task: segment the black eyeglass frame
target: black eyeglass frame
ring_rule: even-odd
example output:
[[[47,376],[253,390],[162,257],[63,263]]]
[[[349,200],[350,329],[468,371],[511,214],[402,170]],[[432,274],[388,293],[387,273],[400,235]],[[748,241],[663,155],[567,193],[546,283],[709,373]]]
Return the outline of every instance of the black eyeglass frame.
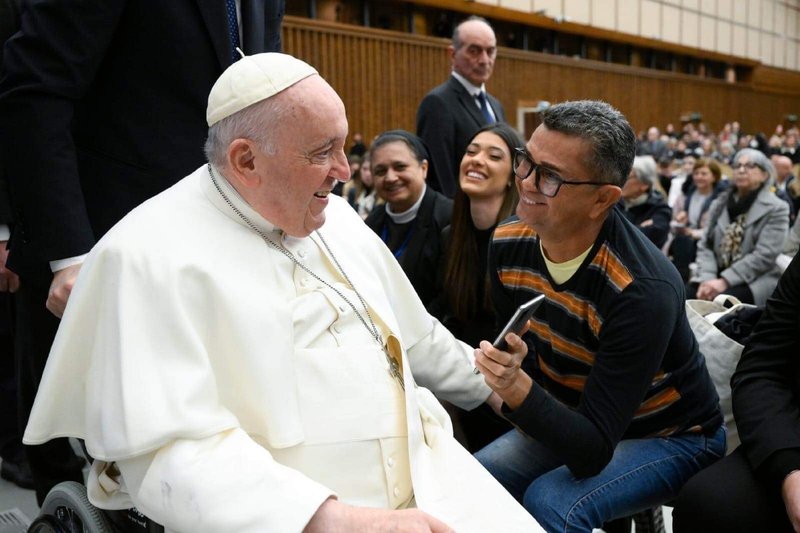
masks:
[[[757,168],[765,172],[767,171],[758,164],[754,162],[745,162],[747,163],[739,162],[741,163],[732,164],[731,166],[732,170],[737,170],[744,166],[748,170],[752,170]]]
[[[543,191],[541,185],[541,174],[540,170],[541,166],[535,163],[526,150],[521,148],[514,148],[513,169],[515,176],[522,181],[526,180],[533,172],[536,186],[540,193],[547,197],[552,198],[556,196],[560,190],[561,186],[565,184],[570,185],[592,185],[597,186],[614,185],[608,182],[588,181],[579,181],[567,180],[555,173],[545,168],[544,170],[550,174],[550,177],[545,179],[556,181],[557,185],[553,194],[548,194]],[[521,163],[520,159],[523,159],[530,164],[530,168],[524,177],[518,174],[518,170]]]

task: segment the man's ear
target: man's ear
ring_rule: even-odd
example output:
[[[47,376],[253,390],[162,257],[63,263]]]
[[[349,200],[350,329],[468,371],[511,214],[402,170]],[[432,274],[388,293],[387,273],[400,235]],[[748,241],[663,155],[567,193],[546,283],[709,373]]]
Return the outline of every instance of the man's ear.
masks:
[[[244,187],[251,188],[259,185],[261,178],[256,170],[256,165],[254,149],[252,141],[239,138],[231,142],[227,151],[227,161],[230,177],[235,180]]]
[[[591,206],[589,212],[589,217],[592,219],[596,219],[605,217],[607,212],[618,202],[621,196],[621,187],[609,184],[598,187],[597,194],[594,202]]]

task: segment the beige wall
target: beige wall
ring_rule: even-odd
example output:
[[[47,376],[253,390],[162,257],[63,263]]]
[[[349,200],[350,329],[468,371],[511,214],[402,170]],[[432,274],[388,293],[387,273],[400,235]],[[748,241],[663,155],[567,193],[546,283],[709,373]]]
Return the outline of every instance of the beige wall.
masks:
[[[541,12],[555,19],[607,29],[759,61],[770,66],[800,71],[800,0],[474,0],[481,3],[526,12]]]

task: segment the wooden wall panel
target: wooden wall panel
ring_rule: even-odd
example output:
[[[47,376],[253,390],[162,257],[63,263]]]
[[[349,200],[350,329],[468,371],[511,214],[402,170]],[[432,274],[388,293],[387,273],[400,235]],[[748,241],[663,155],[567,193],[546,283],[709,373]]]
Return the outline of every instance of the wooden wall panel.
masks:
[[[681,115],[698,111],[712,130],[718,131],[726,121],[738,120],[746,131],[772,131],[787,113],[800,114],[800,93],[785,89],[786,80],[780,76],[788,72],[775,69],[759,70],[756,81],[734,84],[679,74],[586,60],[579,60],[500,47],[493,77],[488,85],[489,91],[501,100],[511,123],[516,122],[516,111],[521,102],[544,100],[554,103],[566,100],[593,98],[607,101],[621,110],[638,132],[654,124],[661,127],[670,122],[678,126]],[[416,110],[419,102],[430,89],[448,79],[450,65],[446,50],[448,40],[286,16],[283,27],[284,51],[311,63],[341,96],[346,106],[351,133],[362,132],[367,140],[387,129],[402,128],[414,131]]]

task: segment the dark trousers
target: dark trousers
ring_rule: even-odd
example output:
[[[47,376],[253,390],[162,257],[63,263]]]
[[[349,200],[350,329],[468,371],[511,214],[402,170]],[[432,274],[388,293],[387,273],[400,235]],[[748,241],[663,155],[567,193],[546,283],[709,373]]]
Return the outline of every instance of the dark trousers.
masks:
[[[15,296],[16,310],[16,335],[17,383],[20,402],[20,428],[24,431],[59,322],[45,307],[49,285],[38,284],[30,280],[21,279],[20,289]],[[85,461],[76,457],[67,438],[59,438],[37,446],[25,446],[35,485],[37,500],[40,506],[51,487],[62,481],[75,481],[83,483],[82,467]]]
[[[3,291],[0,295],[0,458],[6,461],[17,463],[22,461],[23,452],[19,427],[18,396],[17,392],[14,350],[12,295]]]
[[[741,446],[730,455],[697,474],[685,485],[675,503],[673,514],[673,532],[678,533],[705,533],[715,531],[730,533],[761,532],[779,533],[793,531],[785,510],[779,486],[770,486],[754,476]]]

